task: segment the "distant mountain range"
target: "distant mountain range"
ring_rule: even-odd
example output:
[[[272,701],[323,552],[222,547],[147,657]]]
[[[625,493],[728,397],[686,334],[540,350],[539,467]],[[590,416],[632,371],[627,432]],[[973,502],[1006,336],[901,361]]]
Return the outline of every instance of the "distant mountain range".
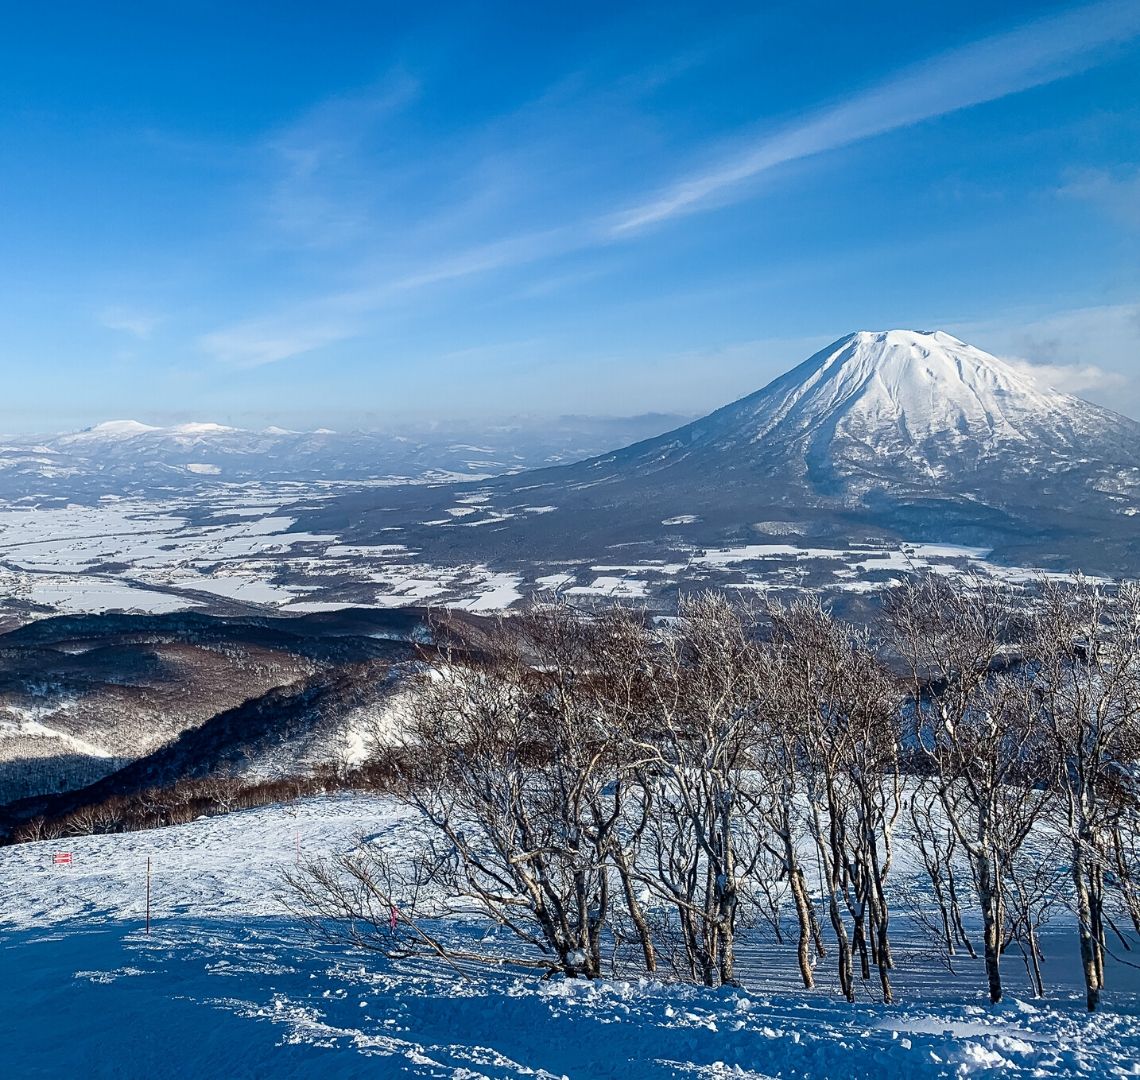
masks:
[[[672,427],[681,418],[663,413],[629,417],[564,417],[548,419],[522,418],[514,422],[469,429],[429,427],[390,432],[318,430],[301,432],[272,427],[254,431],[206,422],[159,427],[132,420],[109,421],[78,432],[55,435],[0,437],[0,499],[51,497],[79,500],[105,495],[156,495],[216,484],[273,481],[451,480],[493,475],[576,460]]]
[[[384,529],[403,528],[408,542],[433,560],[515,560],[600,555],[606,550],[736,543],[760,536],[947,541],[993,547],[999,559],[1065,569],[1075,567],[1123,574],[1140,572],[1140,423],[1040,384],[1022,371],[943,332],[894,330],[849,334],[755,393],[675,430],[584,461],[467,486],[465,502],[479,509],[447,528],[412,527],[408,517],[430,524],[457,499],[452,488],[400,493],[399,498],[348,497],[322,513],[357,541]],[[514,513],[523,502],[551,508],[540,516]]]

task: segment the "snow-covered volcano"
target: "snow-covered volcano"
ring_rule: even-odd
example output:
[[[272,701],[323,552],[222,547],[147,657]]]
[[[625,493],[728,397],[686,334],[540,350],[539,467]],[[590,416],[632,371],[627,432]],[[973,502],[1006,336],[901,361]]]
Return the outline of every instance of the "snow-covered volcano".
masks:
[[[657,441],[662,451],[673,441],[668,458],[709,449],[747,459],[804,475],[821,494],[860,496],[879,483],[945,482],[951,487],[931,494],[949,494],[958,481],[991,467],[1023,475],[1039,470],[1066,470],[1092,457],[1127,470],[1140,464],[1140,424],[1037,382],[1031,375],[942,331],[859,331],[837,341],[759,391]]]

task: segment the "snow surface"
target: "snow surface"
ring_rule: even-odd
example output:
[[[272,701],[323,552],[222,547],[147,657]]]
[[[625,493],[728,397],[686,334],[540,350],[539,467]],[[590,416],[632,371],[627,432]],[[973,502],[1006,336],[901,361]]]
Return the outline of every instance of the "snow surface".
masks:
[[[518,575],[506,573],[497,573],[489,575],[479,587],[483,590],[477,597],[459,602],[454,606],[470,611],[488,611],[501,610],[522,599],[522,594],[517,590],[521,580]]]
[[[597,596],[619,598],[645,598],[648,594],[648,585],[646,581],[634,578],[605,575],[594,578],[591,584],[571,587],[564,590],[567,595]]]
[[[553,574],[536,577],[535,584],[539,589],[548,590],[559,590],[568,585],[573,584],[576,580],[576,575],[568,573],[555,573]]]
[[[965,969],[956,979],[930,965],[908,982],[900,976],[899,1005],[845,1004],[825,979],[815,992],[795,988],[789,967],[764,945],[742,956],[743,987],[712,991],[648,981],[544,982],[511,969],[451,969],[424,961],[391,963],[378,955],[312,944],[286,916],[279,897],[282,872],[303,855],[350,849],[363,837],[399,852],[414,828],[404,811],[382,797],[338,796],[255,810],[145,833],[78,838],[0,849],[0,982],[6,990],[0,1016],[0,1076],[124,1078],[306,1077],[589,1078],[770,1078],[1035,1076],[1134,1077],[1140,1073],[1140,987],[1114,966],[1106,1009],[1090,1018],[1083,1012],[1079,989],[1062,978],[1075,967],[1068,949],[1071,928],[1046,938],[1047,976],[1055,985],[1045,1002],[1012,997],[997,1008],[984,1004],[980,972]],[[143,934],[147,856],[152,860],[153,933]],[[905,928],[898,929],[900,958],[913,968]],[[71,850],[75,865],[53,867],[51,855]]]
[[[1042,388],[1024,372],[939,330],[933,333],[895,330],[855,333],[819,364],[782,408],[819,414],[844,413],[847,423],[890,428],[902,421],[914,439],[953,432],[1022,438],[1020,421],[1025,414],[1049,415],[1057,411],[1057,392]]]
[[[67,750],[89,757],[108,758],[112,756],[107,750],[81,738],[45,725],[42,720],[72,708],[72,701],[65,701],[63,705],[38,708],[25,708],[9,704],[0,707],[0,740],[7,738],[37,738],[57,740],[65,746]]]
[[[214,435],[230,433],[239,430],[233,427],[210,422],[190,422],[173,426],[169,431],[181,435]]]
[[[198,606],[196,601],[149,589],[134,587],[127,583],[96,579],[61,581],[55,580],[33,581],[28,591],[31,600],[61,613],[70,614],[99,613],[114,611],[160,614],[184,610]]]

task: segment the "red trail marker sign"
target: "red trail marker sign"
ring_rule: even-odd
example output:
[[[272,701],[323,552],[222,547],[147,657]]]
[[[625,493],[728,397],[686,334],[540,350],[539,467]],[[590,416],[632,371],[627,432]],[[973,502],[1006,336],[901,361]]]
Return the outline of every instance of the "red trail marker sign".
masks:
[[[73,858],[71,852],[55,852],[53,855],[53,864],[59,866],[69,866],[73,865]]]

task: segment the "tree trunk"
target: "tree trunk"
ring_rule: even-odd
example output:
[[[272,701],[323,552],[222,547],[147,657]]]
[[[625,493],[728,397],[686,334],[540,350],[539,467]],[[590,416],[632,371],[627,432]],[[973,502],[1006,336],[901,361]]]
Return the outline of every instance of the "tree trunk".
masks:
[[[1001,921],[999,916],[997,891],[995,885],[991,857],[988,851],[980,855],[977,860],[979,897],[983,918],[984,956],[991,1003],[1000,1003],[1003,993],[1000,971],[1001,937]]]
[[[1098,1008],[1101,986],[1098,958],[1099,944],[1096,939],[1096,933],[1087,873],[1085,847],[1079,838],[1073,845],[1072,871],[1077,903],[1078,928],[1082,969],[1086,991],[1087,1010],[1091,1013]]]
[[[868,953],[868,945],[865,921],[865,910],[853,916],[853,937],[854,947],[860,957],[860,974],[863,981],[870,980],[870,961]]]
[[[947,866],[947,878],[948,892],[950,899],[952,921],[958,940],[966,949],[971,959],[976,959],[976,951],[965,930],[961,914],[961,908],[958,898],[953,871]]]
[[[789,873],[790,886],[796,909],[799,930],[798,941],[798,959],[801,977],[805,987],[811,989],[814,985],[813,968],[811,955],[812,935],[812,925],[814,918],[802,872],[794,863]]]
[[[854,978],[851,946],[834,890],[829,897],[829,908],[831,919],[837,942],[837,967],[841,991],[849,1002],[855,1002]]]
[[[1031,925],[1027,932],[1034,986],[1036,997],[1044,998],[1044,986],[1040,963],[1041,956],[1036,933]]]
[[[618,846],[615,850],[614,861],[617,867],[628,912],[637,931],[644,959],[645,968],[648,973],[655,973],[657,969],[657,960],[651,932],[643,910],[635,894],[627,855]]]

